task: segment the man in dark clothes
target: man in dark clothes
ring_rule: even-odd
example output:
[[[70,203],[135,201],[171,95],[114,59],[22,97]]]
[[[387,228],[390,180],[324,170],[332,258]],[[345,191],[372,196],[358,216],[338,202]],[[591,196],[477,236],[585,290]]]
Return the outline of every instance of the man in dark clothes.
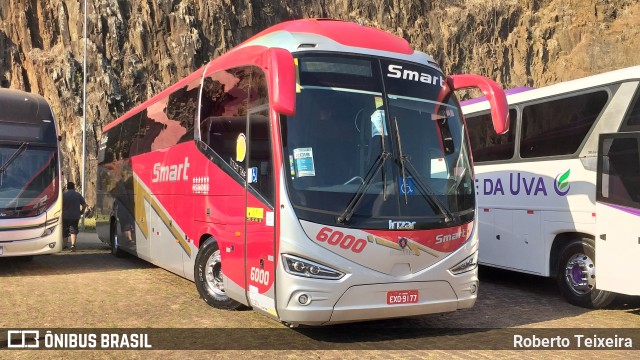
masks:
[[[75,184],[72,182],[68,182],[67,186],[67,190],[63,195],[63,229],[64,245],[66,248],[70,236],[71,240],[71,251],[75,251],[75,247],[78,231],[78,226],[81,215],[83,214],[87,206],[85,200],[80,193],[75,191]]]

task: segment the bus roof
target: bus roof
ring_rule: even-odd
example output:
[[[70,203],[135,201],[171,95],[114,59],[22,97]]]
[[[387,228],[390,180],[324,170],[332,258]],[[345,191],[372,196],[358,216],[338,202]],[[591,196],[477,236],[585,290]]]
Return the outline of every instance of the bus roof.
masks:
[[[599,86],[626,81],[635,81],[640,80],[640,65],[626,68],[568,81],[526,91],[521,91],[507,95],[508,104],[511,105],[565,93],[569,93]],[[478,111],[484,111],[489,109],[489,105],[486,100],[477,102],[472,101],[461,103],[464,114],[474,113]]]
[[[234,59],[234,53],[241,49],[249,47],[274,48],[282,48],[292,53],[304,51],[331,51],[363,54],[394,58],[428,65],[440,70],[433,58],[419,51],[414,51],[405,39],[381,30],[351,22],[329,19],[299,19],[280,23],[268,28],[257,34],[213,60],[208,65],[204,66],[126,113],[117,119],[103,127],[103,131],[107,131],[128,118],[143,110],[157,101],[201,76],[207,67],[214,70],[214,64],[219,64],[233,62],[237,67],[248,63]]]
[[[12,89],[0,88],[0,108],[2,108],[2,112],[0,112],[0,121],[19,123],[34,123],[41,124],[43,120],[54,120],[51,109],[45,98],[37,94],[25,92],[20,90]]]
[[[410,55],[414,51],[406,40],[379,29],[360,25],[356,23],[330,19],[302,19],[280,23],[264,30],[239,45],[240,47],[257,43],[265,44],[272,40],[281,40],[273,44],[293,52],[297,50],[317,46],[312,40],[330,39],[340,44],[347,46],[379,50]],[[306,37],[312,42],[299,42]]]
[[[419,51],[415,51],[407,40],[379,29],[341,20],[318,18],[320,19],[302,19],[283,22],[266,29],[240,44],[237,48],[254,45],[283,48],[292,53],[304,51],[333,51],[348,52],[389,57],[426,64],[438,67],[432,57]]]

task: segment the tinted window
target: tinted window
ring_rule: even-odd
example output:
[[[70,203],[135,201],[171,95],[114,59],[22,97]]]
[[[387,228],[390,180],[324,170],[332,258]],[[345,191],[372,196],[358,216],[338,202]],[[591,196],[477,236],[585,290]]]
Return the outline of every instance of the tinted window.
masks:
[[[246,142],[247,122],[247,108],[251,75],[250,67],[244,67],[218,72],[204,79],[201,112],[201,133],[202,139],[212,149],[238,174],[243,178],[246,178],[245,156],[237,153],[239,142]]]
[[[273,204],[274,188],[268,98],[268,88],[265,74],[258,67],[241,67],[215,73],[204,79],[201,110],[201,138],[221,159],[222,168],[237,179],[248,180],[248,189],[255,194],[262,196],[267,202]]]
[[[518,112],[514,109],[510,109],[509,114],[511,122],[510,129],[506,134],[498,135],[495,131],[490,113],[465,117],[468,129],[474,162],[477,163],[489,161],[505,160],[513,158],[515,146],[515,123]]]
[[[625,120],[621,129],[623,131],[640,131],[640,92],[638,92],[635,97],[632,103],[632,106]]]
[[[135,131],[132,141],[131,156],[169,147],[193,139],[195,117],[197,113],[200,79],[197,79],[152,104],[140,114],[139,126]]]
[[[249,178],[250,182],[249,186],[263,197],[270,203],[274,204],[274,183],[273,168],[268,101],[268,88],[265,75],[260,68],[252,68],[252,79],[250,88],[249,103],[249,164],[248,162],[249,173],[256,174],[255,178]]]
[[[169,97],[167,108],[167,118],[176,122],[174,125],[177,133],[182,133],[182,135],[176,142],[180,142],[188,141],[193,139],[193,128],[198,105],[199,87],[200,84],[199,79],[194,81],[190,84],[172,93]]]
[[[58,174],[58,153],[56,148],[30,145],[16,145],[0,145],[0,165],[4,169],[0,174],[0,210],[3,218],[14,218],[38,215],[48,208],[58,196],[57,180]]]
[[[599,179],[598,200],[621,205],[628,206],[640,209],[640,151],[639,136],[628,137],[623,135],[612,138],[607,138],[603,140],[601,150],[601,178]]]
[[[129,158],[132,148],[135,150],[135,139],[140,126],[140,115],[136,114],[125,121],[115,126],[103,134],[100,145],[98,149],[98,157],[99,163],[110,163],[117,160],[121,160]]]
[[[593,93],[584,94],[567,98],[550,101],[524,107],[522,114],[522,138],[520,146],[520,156],[524,158],[540,157],[572,154],[576,152],[607,102],[608,96],[605,90]]]

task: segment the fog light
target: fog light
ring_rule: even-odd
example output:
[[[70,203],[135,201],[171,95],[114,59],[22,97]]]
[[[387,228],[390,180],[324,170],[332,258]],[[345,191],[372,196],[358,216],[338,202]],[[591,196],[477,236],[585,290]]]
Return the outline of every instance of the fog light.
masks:
[[[470,290],[471,294],[475,294],[477,291],[477,286],[476,284],[472,284],[470,288]]]
[[[56,242],[53,242],[49,244],[49,246],[51,249],[55,248],[56,244]]]
[[[301,305],[307,305],[309,304],[311,299],[310,298],[307,294],[302,294],[298,296],[298,300]]]

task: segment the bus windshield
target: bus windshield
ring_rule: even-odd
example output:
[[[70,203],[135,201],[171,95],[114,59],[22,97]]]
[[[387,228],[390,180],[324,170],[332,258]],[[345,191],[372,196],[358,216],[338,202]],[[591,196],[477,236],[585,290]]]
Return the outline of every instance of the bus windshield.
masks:
[[[441,73],[430,67],[369,57],[322,55],[302,55],[297,59],[299,80],[296,115],[282,119],[282,131],[289,195],[298,216],[303,219],[319,223],[390,230],[401,219],[415,224],[415,228],[434,228],[467,222],[473,219],[474,202],[473,185],[464,127],[455,97],[448,91]],[[403,71],[408,70],[413,79],[404,78]]]
[[[51,205],[58,195],[57,180],[57,149],[48,147],[37,147],[23,143],[14,145],[0,145],[0,203],[0,218],[5,219],[33,216],[43,212]]]

